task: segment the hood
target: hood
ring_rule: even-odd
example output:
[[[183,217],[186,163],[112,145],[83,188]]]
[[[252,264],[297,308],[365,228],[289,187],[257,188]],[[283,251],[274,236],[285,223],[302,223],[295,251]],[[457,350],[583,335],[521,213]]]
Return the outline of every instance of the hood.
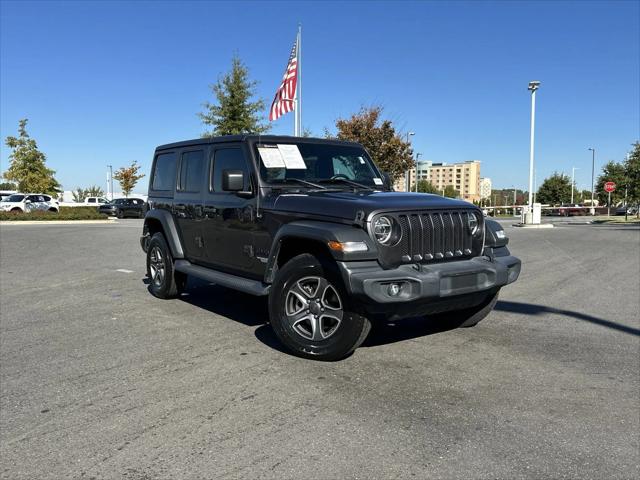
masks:
[[[265,202],[265,207],[280,211],[333,217],[354,220],[358,211],[363,211],[366,217],[374,211],[407,211],[450,208],[475,208],[474,204],[464,201],[447,198],[432,194],[400,192],[334,192],[319,192],[280,194]]]

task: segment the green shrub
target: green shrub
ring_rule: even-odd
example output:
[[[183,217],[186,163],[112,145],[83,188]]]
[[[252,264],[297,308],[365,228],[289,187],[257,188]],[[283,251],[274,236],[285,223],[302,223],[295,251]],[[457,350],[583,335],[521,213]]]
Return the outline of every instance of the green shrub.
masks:
[[[60,207],[59,213],[44,211],[34,211],[29,213],[21,212],[0,212],[0,221],[34,221],[69,220],[103,220],[107,218],[107,214],[102,214],[98,212],[97,207]]]

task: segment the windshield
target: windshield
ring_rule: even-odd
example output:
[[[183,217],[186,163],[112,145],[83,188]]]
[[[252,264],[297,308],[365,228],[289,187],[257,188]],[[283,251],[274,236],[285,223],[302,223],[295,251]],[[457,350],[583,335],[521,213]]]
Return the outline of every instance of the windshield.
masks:
[[[2,199],[2,202],[21,202],[24,198],[26,196],[22,195],[12,195],[8,197]]]
[[[260,162],[260,171],[262,179],[266,182],[272,184],[282,184],[289,183],[304,187],[306,182],[317,184],[335,183],[331,187],[355,188],[359,184],[367,188],[381,189],[383,184],[381,176],[371,160],[363,148],[355,146],[303,143],[297,144],[269,144],[256,145],[257,158]],[[306,184],[311,189],[313,185]]]

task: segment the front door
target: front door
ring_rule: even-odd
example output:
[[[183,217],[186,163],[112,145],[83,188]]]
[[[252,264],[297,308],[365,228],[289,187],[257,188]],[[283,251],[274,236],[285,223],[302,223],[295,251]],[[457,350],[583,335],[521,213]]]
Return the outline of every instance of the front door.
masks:
[[[258,228],[255,212],[257,190],[252,184],[246,155],[242,145],[226,144],[213,147],[210,155],[209,174],[209,186],[203,197],[204,252],[203,263],[231,273],[240,273],[251,276],[255,276],[256,262],[253,240],[254,231]],[[254,191],[252,196],[223,190],[223,174],[225,170],[239,170],[243,172],[244,180],[244,191]]]

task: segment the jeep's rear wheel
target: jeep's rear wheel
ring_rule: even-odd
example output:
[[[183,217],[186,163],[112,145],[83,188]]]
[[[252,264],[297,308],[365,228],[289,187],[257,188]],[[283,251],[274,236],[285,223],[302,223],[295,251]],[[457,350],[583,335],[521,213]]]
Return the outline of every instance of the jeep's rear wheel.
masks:
[[[282,343],[290,350],[300,356],[321,360],[337,360],[350,354],[364,341],[370,329],[370,322],[364,317],[350,310],[349,298],[335,269],[329,262],[324,262],[309,254],[302,254],[293,258],[280,269],[272,286],[269,301],[270,320],[274,331]]]
[[[152,294],[158,298],[167,299],[175,297],[186,286],[186,275],[174,271],[173,259],[170,250],[162,233],[155,233],[149,242],[147,253],[147,274],[150,281],[149,285],[149,289]]]

